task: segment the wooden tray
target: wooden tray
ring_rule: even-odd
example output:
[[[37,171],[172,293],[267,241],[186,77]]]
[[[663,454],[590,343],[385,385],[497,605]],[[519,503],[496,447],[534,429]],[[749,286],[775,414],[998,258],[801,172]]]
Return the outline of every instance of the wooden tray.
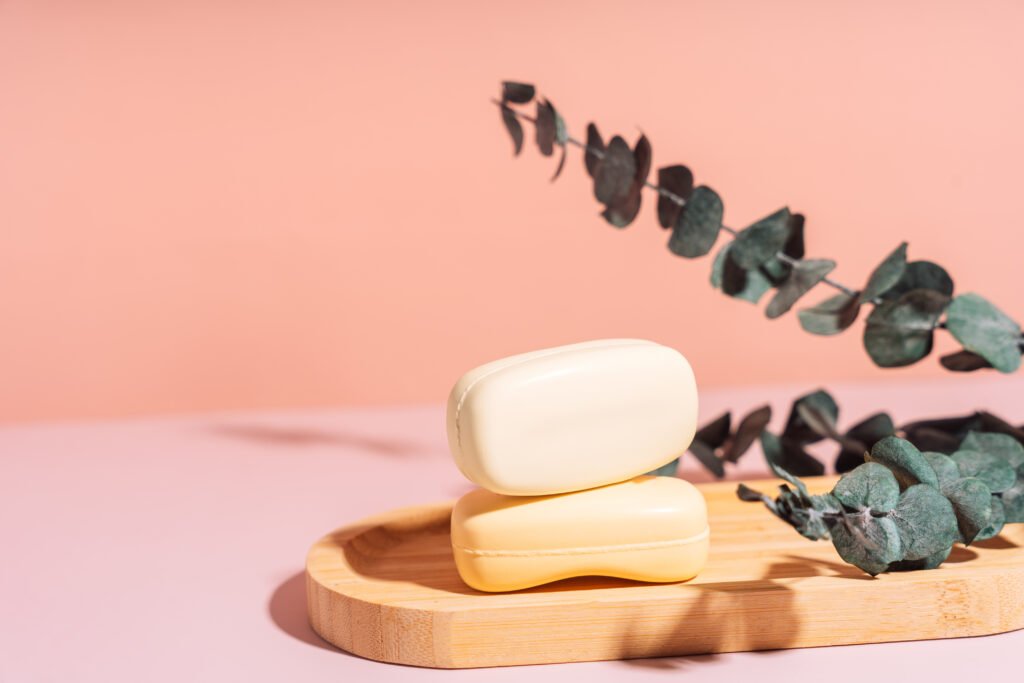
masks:
[[[501,666],[928,639],[989,634],[1024,628],[1024,525],[1011,525],[998,537],[967,548],[957,546],[946,563],[936,570],[886,574],[873,579],[839,559],[831,543],[807,541],[761,506],[736,500],[734,482],[700,486],[708,502],[713,535],[708,567],[690,583],[650,584],[596,577],[573,579],[513,593],[485,594],[466,587],[457,575],[449,543],[450,503],[394,510],[338,530],[313,545],[307,560],[308,611],[313,629],[330,643],[355,654],[380,661],[440,668]],[[808,479],[812,491],[829,491],[834,478]],[[754,482],[759,491],[773,491],[777,481]]]

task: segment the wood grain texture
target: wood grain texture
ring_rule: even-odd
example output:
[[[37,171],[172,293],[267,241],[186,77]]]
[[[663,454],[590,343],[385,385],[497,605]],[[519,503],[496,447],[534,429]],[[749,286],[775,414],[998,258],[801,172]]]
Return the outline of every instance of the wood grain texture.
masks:
[[[309,552],[306,569],[309,618],[315,631],[330,643],[360,656],[381,661],[440,668],[481,667],[774,649],[983,635],[1024,628],[1024,525],[1011,525],[998,537],[967,548],[957,546],[946,563],[936,570],[868,576],[839,559],[830,543],[805,540],[759,505],[736,500],[734,482],[701,485],[709,506],[712,540],[708,565],[698,577],[686,583],[650,584],[596,577],[572,579],[512,593],[485,594],[466,587],[456,572],[448,538],[451,502],[391,511],[338,530],[317,542]],[[834,478],[807,479],[813,492],[830,490]],[[777,481],[759,481],[753,487],[772,492]]]

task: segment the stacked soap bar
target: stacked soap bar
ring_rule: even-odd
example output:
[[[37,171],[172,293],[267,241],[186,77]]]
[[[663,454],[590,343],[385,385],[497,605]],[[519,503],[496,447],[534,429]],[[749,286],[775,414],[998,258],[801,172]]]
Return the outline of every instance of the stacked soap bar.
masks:
[[[454,507],[451,529],[453,551],[460,576],[470,587],[485,591],[515,590],[575,576],[600,575],[661,582],[688,580],[702,569],[709,549],[706,505],[697,488],[676,477],[641,476],[681,455],[693,440],[697,417],[697,392],[692,370],[681,353],[650,341],[624,339],[592,341],[522,354],[483,365],[463,375],[450,393],[447,411],[448,442],[456,463],[465,476],[480,487],[461,498]]]

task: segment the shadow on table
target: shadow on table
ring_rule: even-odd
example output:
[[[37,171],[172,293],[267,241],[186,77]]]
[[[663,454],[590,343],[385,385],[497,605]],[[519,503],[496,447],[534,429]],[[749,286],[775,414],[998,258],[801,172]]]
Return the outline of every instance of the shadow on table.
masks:
[[[300,571],[279,585],[272,594],[267,606],[268,612],[275,625],[282,631],[296,639],[313,646],[337,652],[342,652],[319,637],[313,630],[308,621],[306,601],[305,573]]]
[[[224,437],[290,448],[328,446],[358,449],[386,456],[400,456],[411,455],[423,450],[423,446],[411,442],[343,432],[322,430],[305,427],[288,427],[254,423],[230,423],[215,424],[205,427],[209,432]]]

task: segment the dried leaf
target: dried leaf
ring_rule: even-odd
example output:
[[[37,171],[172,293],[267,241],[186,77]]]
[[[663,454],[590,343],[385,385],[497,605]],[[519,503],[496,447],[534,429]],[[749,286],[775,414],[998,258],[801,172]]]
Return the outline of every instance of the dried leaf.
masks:
[[[545,100],[538,100],[536,105],[535,134],[536,143],[542,155],[547,156],[552,156],[556,139],[556,119],[557,115],[552,104]]]
[[[736,432],[723,447],[723,459],[729,462],[737,462],[741,456],[745,454],[752,444],[761,434],[767,426],[771,418],[771,407],[766,405],[752,411],[743,418],[737,427]]]
[[[813,408],[832,424],[836,423],[838,419],[839,409],[833,397],[826,391],[820,389],[795,399],[783,433],[785,438],[801,444],[813,443],[821,440],[824,437],[805,420],[800,407],[805,406]]]
[[[894,474],[902,489],[906,489],[917,484],[925,484],[937,489],[939,485],[937,475],[919,450],[909,441],[892,436],[878,441],[871,450],[867,457],[868,462],[876,462],[889,468]]]
[[[1021,327],[1004,313],[983,298],[975,294],[963,294],[955,298],[949,306],[947,313],[947,326],[950,332],[963,346],[966,350],[979,354],[998,370],[1005,373],[1014,372],[1021,366]]]
[[[957,540],[959,533],[956,516],[949,500],[934,487],[926,484],[916,484],[903,491],[897,504],[889,514],[898,529],[903,551],[901,560],[920,560],[945,550]]]
[[[991,513],[990,524],[975,537],[975,542],[989,539],[994,537],[1000,533],[1006,523],[1013,522],[1024,522],[1024,518],[1010,520],[1008,513],[1009,508],[1004,503],[1004,499],[994,494],[991,498]]]
[[[703,185],[694,189],[687,203],[680,213],[671,235],[668,246],[674,254],[688,258],[693,258],[705,255],[711,250],[721,230],[724,207],[721,199],[715,191]]]
[[[929,289],[951,297],[954,290],[953,280],[941,266],[929,261],[916,261],[907,263],[903,274],[897,283],[882,294],[883,299],[897,299],[905,293],[914,289]]]
[[[820,335],[836,335],[851,326],[858,316],[861,304],[857,294],[852,295],[841,292],[816,305],[798,312],[798,317],[801,327],[809,333]]]
[[[955,451],[959,444],[960,440],[954,436],[940,430],[931,427],[923,426],[910,428],[904,425],[903,430],[906,440],[910,441],[914,446],[923,451],[932,451],[949,454]]]
[[[642,192],[651,168],[652,152],[651,146],[645,135],[641,135],[634,148],[635,175],[629,191],[623,199],[607,207],[602,214],[609,223],[616,227],[622,228],[628,226],[635,218],[640,209]]]
[[[794,213],[789,216],[788,223],[789,235],[782,251],[787,255],[795,259],[802,259],[805,255],[805,244],[804,237],[805,215],[798,213]]]
[[[695,439],[690,445],[688,450],[695,455],[702,464],[718,478],[723,478],[725,474],[724,466],[722,462],[710,447],[700,441]]]
[[[684,200],[689,200],[694,188],[694,183],[693,175],[689,168],[683,165],[674,165],[658,169],[657,183],[661,188]],[[670,197],[659,194],[657,209],[659,224],[666,229],[674,227],[682,210],[682,205]]]
[[[605,145],[596,125],[593,123],[589,123],[587,129],[587,135],[586,148],[584,156],[585,167],[588,175],[593,179],[601,163],[605,149]]]
[[[907,242],[902,242],[900,246],[885,259],[872,273],[861,295],[861,302],[869,302],[879,297],[894,286],[903,275],[906,268],[906,260]]]
[[[964,450],[979,451],[997,456],[1008,462],[1015,470],[1024,464],[1024,446],[1012,436],[1002,433],[970,431],[960,445],[960,449]]]
[[[846,507],[854,511],[870,509],[880,512],[887,512],[895,507],[900,495],[900,488],[891,471],[883,465],[868,462],[861,465],[841,478],[832,491],[832,495]]]
[[[930,353],[933,341],[933,331],[949,300],[941,294],[928,290],[911,290],[895,301],[885,301],[878,305],[868,317],[864,333],[864,345],[871,359],[880,367],[897,367],[912,364]]]
[[[984,482],[993,493],[1001,493],[1010,488],[1015,484],[1017,477],[1016,469],[998,455],[976,451],[960,450],[950,456],[957,466],[963,477],[974,477]]]
[[[745,271],[735,264],[728,255],[733,243],[729,242],[723,246],[716,255],[712,268],[711,285],[732,297],[756,303],[768,290],[772,288],[772,284],[759,270]]]
[[[992,516],[991,491],[980,479],[967,477],[958,479],[949,483],[941,489],[941,493],[951,502],[956,516],[959,532],[958,540],[966,545],[972,543],[979,534],[990,525]]]
[[[567,148],[564,144],[561,145],[562,151],[559,162],[553,175],[550,182],[553,182],[559,177],[563,170],[566,162],[567,156]]]
[[[789,311],[798,300],[826,277],[836,266],[836,262],[828,259],[811,259],[799,261],[793,268],[789,277],[778,290],[766,308],[766,316],[770,319],[774,319]]]
[[[964,350],[940,357],[940,362],[943,367],[954,372],[970,372],[986,368],[991,368],[992,366],[986,359],[979,355],[970,351]]]
[[[729,437],[731,426],[731,412],[726,412],[714,420],[697,430],[694,438],[702,442],[713,449],[721,447]]]
[[[1017,469],[1017,476],[1014,485],[1002,492],[1000,498],[1002,504],[1004,508],[1005,523],[1020,523],[1024,522],[1024,464]]]
[[[594,193],[598,201],[607,206],[611,205],[625,197],[629,192],[637,171],[634,153],[624,139],[618,135],[611,139],[606,149],[604,158],[598,166],[594,176]]]
[[[949,556],[953,546],[949,548],[945,549],[925,558],[918,560],[903,560],[893,563],[889,566],[888,571],[909,571],[934,569],[941,565]]]
[[[830,531],[834,547],[843,560],[874,576],[885,571],[891,564],[900,560],[903,555],[902,539],[897,526],[892,519],[885,517],[875,517],[868,515],[844,515],[839,522]]]
[[[524,104],[530,102],[535,95],[535,89],[533,85],[511,81],[502,81],[502,98],[503,102],[512,102],[518,104]]]
[[[804,476],[821,476],[824,472],[824,466],[804,450],[801,443],[785,437],[781,438],[765,430],[760,435],[760,442],[766,459],[777,476],[781,476],[778,471],[783,471],[795,477]]]
[[[922,455],[935,472],[940,490],[962,478],[962,476],[956,464],[949,455],[936,452],[923,452]]]
[[[524,134],[522,126],[515,112],[506,106],[502,105],[501,110],[501,114],[503,122],[513,142],[514,148],[514,155],[518,156],[522,149],[524,138]]]
[[[843,473],[851,470],[865,462],[865,454],[879,441],[884,438],[895,434],[895,426],[890,416],[886,413],[877,413],[861,421],[849,429],[840,443],[841,449],[835,464],[836,473]]]
[[[788,208],[784,208],[758,221],[737,234],[733,244],[732,257],[739,266],[746,270],[753,270],[771,258],[784,247],[789,237],[789,227],[790,213]]]

